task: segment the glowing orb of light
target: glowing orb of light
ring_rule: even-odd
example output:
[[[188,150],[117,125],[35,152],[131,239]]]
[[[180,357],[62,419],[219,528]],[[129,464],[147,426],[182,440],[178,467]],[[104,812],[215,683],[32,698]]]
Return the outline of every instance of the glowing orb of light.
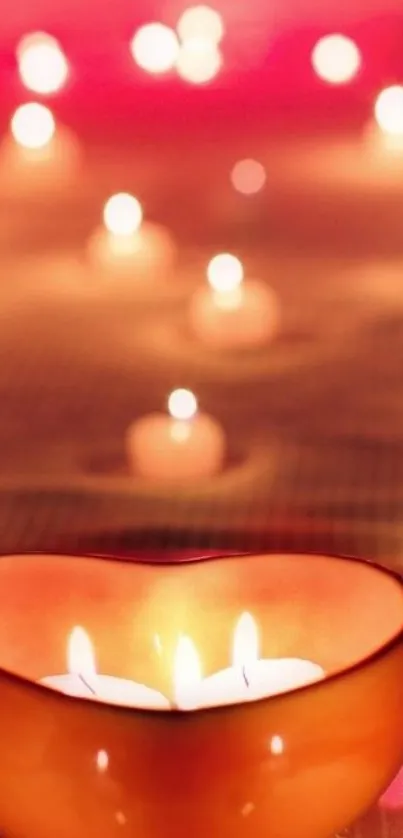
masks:
[[[141,204],[135,197],[128,193],[117,193],[109,198],[104,206],[103,217],[105,226],[110,233],[119,236],[129,236],[134,234],[139,228],[142,222],[143,214]]]
[[[179,51],[176,66],[179,76],[184,80],[193,84],[206,84],[216,77],[222,66],[222,55],[220,51],[214,43],[203,38],[193,38],[183,43]]]
[[[196,414],[198,410],[198,405],[196,397],[190,390],[180,388],[173,391],[168,398],[168,411],[172,418],[179,420],[188,420],[193,418]]]
[[[39,149],[45,147],[51,140],[54,135],[56,127],[53,115],[49,108],[37,103],[27,103],[17,108],[11,120],[11,131],[14,138],[18,144],[28,149]]]
[[[252,195],[260,191],[264,186],[266,182],[266,172],[264,166],[256,160],[252,159],[244,159],[237,162],[234,166],[230,175],[232,184],[237,191],[245,195]]]
[[[177,26],[177,30],[180,37],[184,42],[194,38],[202,38],[216,44],[220,43],[224,35],[224,25],[222,17],[218,11],[206,5],[197,5],[186,9],[181,16]]]
[[[403,135],[403,86],[399,85],[394,85],[383,90],[378,96],[375,103],[375,118],[380,128],[386,133],[396,136]]]
[[[244,277],[244,269],[241,261],[234,255],[227,253],[221,253],[212,258],[207,267],[207,278],[210,285],[213,290],[220,293],[232,292],[241,285]]]
[[[26,88],[40,94],[52,94],[61,89],[66,83],[69,73],[69,67],[66,57],[57,40],[46,33],[38,32],[24,37],[17,46],[17,55],[19,75]]]
[[[175,33],[170,27],[158,22],[147,24],[138,29],[131,41],[131,53],[136,63],[144,70],[152,74],[163,74],[169,72],[175,65],[179,50],[179,43]]]
[[[312,52],[311,60],[314,70],[318,77],[327,82],[335,85],[349,83],[357,74],[361,66],[362,60],[361,54],[359,48],[353,40],[341,34],[331,34],[320,39],[316,44]]]

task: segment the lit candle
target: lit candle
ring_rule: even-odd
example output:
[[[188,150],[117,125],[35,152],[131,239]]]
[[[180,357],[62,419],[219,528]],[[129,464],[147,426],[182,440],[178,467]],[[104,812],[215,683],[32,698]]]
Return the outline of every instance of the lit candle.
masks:
[[[234,637],[232,666],[217,672],[206,678],[202,677],[200,658],[192,641],[186,637],[181,638],[176,651],[174,671],[174,690],[176,707],[183,710],[194,710],[201,707],[217,706],[260,699],[291,690],[322,679],[325,673],[319,665],[310,661],[296,658],[260,659],[258,630],[256,623],[250,614],[244,613],[240,618],[236,627]]]
[[[57,194],[65,191],[67,187],[75,186],[78,166],[80,159],[79,146],[74,136],[63,126],[57,125],[52,111],[41,103],[29,102],[17,108],[11,119],[9,134],[5,137],[0,149],[0,190],[2,194],[11,194],[14,198],[18,195],[34,194],[36,200],[24,205],[24,214],[31,205],[33,213],[38,213],[38,195]]]
[[[231,254],[220,254],[210,261],[207,271],[208,285],[197,290],[192,299],[190,309],[190,321],[195,333],[201,341],[216,348],[247,347],[254,347],[264,344],[271,339],[277,330],[279,321],[279,309],[276,297],[271,288],[261,281],[253,280],[244,281],[244,272],[242,262]]]
[[[103,214],[103,227],[95,231],[88,244],[88,253],[90,261],[96,270],[100,270],[114,278],[118,276],[135,281],[139,277],[148,281],[163,280],[169,272],[175,257],[175,248],[170,234],[164,227],[148,222],[143,222],[143,211],[140,202],[130,193],[119,193],[110,197],[105,204]]]
[[[168,400],[168,415],[157,413],[148,415],[138,420],[127,431],[127,446],[129,459],[134,471],[144,477],[155,480],[177,482],[212,476],[221,469],[224,459],[226,445],[224,431],[216,420],[206,413],[198,412],[197,400],[190,390],[179,389],[172,392]]]
[[[168,699],[161,693],[145,685],[130,680],[97,673],[94,654],[91,640],[84,629],[78,626],[73,629],[68,642],[68,673],[59,675],[47,676],[40,680],[41,684],[71,696],[88,698],[96,700],[141,708],[166,709],[170,706]]]

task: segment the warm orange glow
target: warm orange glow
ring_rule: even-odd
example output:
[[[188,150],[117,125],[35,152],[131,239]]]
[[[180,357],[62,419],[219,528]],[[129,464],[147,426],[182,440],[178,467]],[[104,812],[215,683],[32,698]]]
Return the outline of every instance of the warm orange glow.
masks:
[[[140,202],[133,196],[128,193],[117,193],[109,198],[104,207],[103,216],[105,226],[109,232],[117,236],[131,236],[138,230],[142,222],[143,214]]]
[[[256,663],[259,657],[259,636],[256,622],[250,613],[244,612],[239,619],[234,632],[233,653],[233,666],[238,669],[243,670],[247,667]]]
[[[189,709],[193,708],[197,705],[196,688],[202,683],[202,673],[200,657],[192,640],[186,636],[182,636],[179,640],[176,651],[174,661],[174,696],[176,705],[182,709]]]
[[[80,675],[86,678],[90,678],[96,675],[96,669],[95,658],[92,643],[90,638],[86,631],[81,626],[76,626],[72,631],[68,640],[67,661],[67,667],[70,674]]]
[[[177,28],[178,33],[183,42],[195,38],[202,38],[217,44],[222,40],[224,33],[224,25],[222,17],[218,11],[206,5],[198,5],[187,8],[183,13],[178,23]]]
[[[168,398],[168,411],[172,418],[178,420],[190,420],[195,416],[198,410],[198,404],[195,395],[189,390],[180,388],[173,391]]]
[[[37,32],[23,38],[18,45],[17,50],[18,68],[21,79],[26,88],[33,91],[44,95],[54,93],[62,88],[66,83],[69,73],[69,69],[66,57],[57,40],[48,34],[41,32]]]
[[[184,42],[180,49],[176,64],[177,71],[180,77],[189,83],[198,84],[205,84],[211,81],[216,77],[220,70],[222,65],[222,56],[220,51],[214,43],[204,38],[193,38]]]
[[[361,66],[362,60],[360,50],[353,40],[341,34],[331,34],[320,39],[313,49],[311,58],[313,67],[318,77],[330,84],[345,84],[351,81],[357,74]]]
[[[378,96],[375,103],[375,118],[380,128],[386,133],[395,136],[403,136],[403,85],[394,85],[383,90]]]
[[[174,68],[179,49],[179,45],[177,37],[174,31],[170,28],[161,23],[157,22],[144,25],[136,32],[131,42],[131,53],[136,63],[144,70],[152,74],[163,74]]]
[[[27,103],[17,108],[11,120],[11,131],[14,138],[19,145],[28,149],[40,149],[49,144],[55,132],[55,121],[52,112],[46,106],[36,103]]]
[[[101,749],[97,752],[96,761],[97,766],[99,773],[103,773],[107,771],[109,764],[109,756],[106,750]]]
[[[233,168],[231,174],[231,181],[235,189],[239,192],[245,195],[252,195],[262,190],[266,182],[266,172],[264,166],[254,159],[245,159],[237,162]]]
[[[241,285],[244,275],[244,271],[242,263],[239,259],[231,254],[225,253],[216,255],[209,263],[207,269],[207,279],[212,289],[216,292],[224,294],[233,292]]]

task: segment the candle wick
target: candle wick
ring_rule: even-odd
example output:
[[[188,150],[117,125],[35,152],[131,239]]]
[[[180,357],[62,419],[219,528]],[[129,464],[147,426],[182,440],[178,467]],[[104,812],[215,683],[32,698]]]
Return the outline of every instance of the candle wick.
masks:
[[[96,692],[87,681],[81,673],[78,676],[80,680],[84,685],[90,692],[92,695],[96,696],[97,694]]]
[[[247,687],[249,688],[250,684],[249,680],[246,674],[246,670],[244,666],[242,669],[242,672],[243,678]]]

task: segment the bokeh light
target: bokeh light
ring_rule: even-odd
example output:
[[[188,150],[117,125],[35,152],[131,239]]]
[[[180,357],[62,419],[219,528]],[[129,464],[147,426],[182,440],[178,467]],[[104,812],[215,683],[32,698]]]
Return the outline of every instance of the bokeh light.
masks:
[[[17,47],[17,55],[19,74],[22,81],[26,88],[43,95],[51,94],[60,90],[66,83],[69,73],[69,67],[64,53],[56,39],[46,33],[38,32],[26,36],[20,41]]]
[[[243,280],[244,275],[244,271],[242,263],[236,256],[228,253],[219,254],[212,258],[207,267],[207,275],[208,281],[213,290],[220,293],[232,292],[239,287]]]
[[[218,44],[222,39],[224,35],[224,25],[222,17],[218,11],[206,5],[198,5],[187,8],[183,13],[176,28],[181,39],[185,42],[194,38],[202,38],[213,43]]]
[[[394,85],[383,90],[378,96],[375,103],[375,118],[380,128],[386,133],[396,136],[403,135],[403,86],[399,85]]]
[[[14,138],[18,144],[28,149],[40,149],[46,146],[51,140],[54,135],[56,127],[53,115],[49,108],[41,104],[35,103],[27,103],[17,108],[11,120],[11,131]]]
[[[341,34],[331,34],[320,39],[313,49],[311,58],[313,67],[318,77],[330,84],[345,84],[351,81],[358,74],[362,61],[360,50],[353,40]]]
[[[190,390],[180,388],[173,391],[168,398],[168,410],[172,418],[179,420],[189,420],[194,417],[198,409],[198,405],[196,397]]]
[[[142,222],[143,214],[140,202],[133,196],[128,193],[117,193],[109,198],[104,206],[103,217],[105,226],[110,233],[119,236],[131,236],[138,230]]]
[[[205,84],[213,80],[219,72],[222,66],[222,56],[220,51],[213,42],[207,40],[202,38],[194,38],[185,42],[180,48],[176,64],[178,73],[181,78],[186,81],[193,84]]]
[[[252,195],[262,190],[266,182],[266,172],[264,166],[256,160],[252,159],[244,159],[237,162],[232,169],[230,177],[235,190],[245,195]]]
[[[152,74],[163,74],[168,72],[174,68],[177,58],[179,50],[179,43],[175,32],[170,27],[158,22],[147,24],[138,29],[131,42],[131,53],[136,63],[144,70]]]

